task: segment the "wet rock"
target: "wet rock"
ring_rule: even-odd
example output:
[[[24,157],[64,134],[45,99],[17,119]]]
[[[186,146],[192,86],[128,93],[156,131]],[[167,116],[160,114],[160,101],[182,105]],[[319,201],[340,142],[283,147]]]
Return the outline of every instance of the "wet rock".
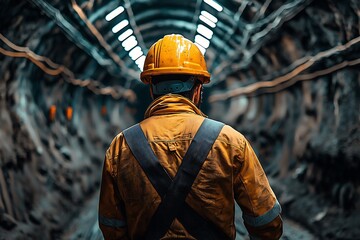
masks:
[[[11,230],[17,226],[17,222],[14,218],[9,215],[5,213],[0,213],[0,226],[5,229],[7,230]]]
[[[71,152],[69,148],[64,146],[65,147],[61,147],[60,150],[61,154],[63,155],[66,160],[71,161]]]
[[[38,169],[38,172],[42,175],[44,176],[48,174],[48,168],[44,165],[40,165]]]
[[[38,212],[36,212],[32,211],[29,215],[30,220],[35,224],[38,225],[42,224],[41,223],[41,218],[42,218]]]

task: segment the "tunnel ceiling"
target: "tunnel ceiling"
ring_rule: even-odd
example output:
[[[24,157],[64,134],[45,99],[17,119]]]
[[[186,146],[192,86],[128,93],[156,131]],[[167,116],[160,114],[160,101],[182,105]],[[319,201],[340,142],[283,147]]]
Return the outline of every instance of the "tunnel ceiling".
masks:
[[[349,9],[356,15],[357,1],[348,1],[349,8],[345,9],[336,2],[330,1],[325,2],[308,0],[284,0],[274,1],[270,0],[256,1],[245,0],[229,1],[198,0],[186,1],[140,0],[90,1],[70,0],[65,2],[57,0],[27,0],[56,24],[70,41],[83,51],[96,63],[97,67],[103,69],[101,76],[96,75],[100,72],[95,70],[86,77],[100,79],[105,85],[129,87],[139,83],[139,74],[148,49],[153,43],[167,34],[178,33],[195,42],[204,53],[209,70],[212,75],[212,81],[209,86],[221,84],[229,76],[235,76],[245,84],[273,80],[292,72],[311,72],[337,66],[343,58],[336,59],[335,55],[345,56],[351,66],[355,64],[356,55],[353,50],[357,46],[359,41],[353,29],[342,29],[345,23],[339,16]],[[87,66],[90,60],[82,55],[77,61],[77,66]],[[317,33],[328,36],[327,40],[316,41],[312,36]],[[239,94],[231,91],[217,99],[225,99]],[[315,5],[320,12],[314,14],[311,8],[307,8],[310,4]],[[11,20],[4,18],[4,25]],[[301,49],[295,54],[292,49]],[[282,34],[286,37],[279,41]],[[335,15],[327,15],[328,11]],[[303,67],[311,62],[311,66]],[[294,36],[298,37],[294,43]]]
[[[162,38],[165,34],[178,33],[198,43],[205,54],[213,80],[212,84],[216,84],[229,75],[237,73],[243,69],[248,68],[254,57],[266,43],[279,33],[282,25],[294,17],[311,3],[311,0],[251,1],[247,0],[239,1],[219,1],[215,2],[211,0],[173,1],[128,0],[122,1],[80,1],[72,0],[67,2],[51,0],[29,0],[56,23],[74,43],[85,51],[103,67],[115,80],[120,75],[127,80],[137,80],[144,58],[150,46],[158,39]]]

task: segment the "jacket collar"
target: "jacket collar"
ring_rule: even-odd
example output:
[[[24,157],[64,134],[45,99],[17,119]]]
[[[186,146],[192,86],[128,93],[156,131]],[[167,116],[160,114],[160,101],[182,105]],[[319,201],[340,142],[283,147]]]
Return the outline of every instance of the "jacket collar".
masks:
[[[167,94],[165,95],[160,97],[156,99],[152,102],[148,108],[145,113],[145,118],[152,117],[150,116],[165,115],[183,113],[191,113],[199,115],[206,117],[206,115],[202,113],[200,109],[196,107],[194,103],[188,99],[180,95],[176,94]]]

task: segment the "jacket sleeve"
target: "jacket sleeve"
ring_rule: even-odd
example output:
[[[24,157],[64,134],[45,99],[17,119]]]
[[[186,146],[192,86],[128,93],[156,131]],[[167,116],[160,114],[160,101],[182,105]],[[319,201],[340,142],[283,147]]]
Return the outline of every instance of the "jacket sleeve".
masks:
[[[269,184],[268,180],[260,163],[254,151],[247,140],[244,139],[243,151],[235,158],[234,183],[234,187],[235,199],[243,211],[243,219],[251,239],[279,239],[282,234],[282,229],[281,208]]]
[[[116,182],[114,177],[116,173],[115,169],[115,164],[113,164],[113,160],[108,158],[108,152],[107,152],[104,163],[103,169],[99,203],[98,216],[99,226],[102,232],[105,239],[128,239],[127,227],[123,205],[123,201],[119,193]]]

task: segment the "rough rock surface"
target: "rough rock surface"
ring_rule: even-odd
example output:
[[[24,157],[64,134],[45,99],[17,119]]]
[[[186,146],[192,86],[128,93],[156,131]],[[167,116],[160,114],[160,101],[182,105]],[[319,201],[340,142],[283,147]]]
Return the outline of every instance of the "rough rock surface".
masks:
[[[360,82],[359,65],[353,66],[346,64],[359,58],[359,4],[354,1],[345,2],[333,1],[314,1],[294,18],[284,24],[279,32],[261,47],[248,66],[240,68],[213,88],[210,94],[211,108],[209,116],[226,122],[239,130],[251,141],[259,156],[268,175],[276,179],[272,183],[284,208],[284,215],[293,219],[300,223],[321,239],[357,239],[360,235],[359,206],[360,180]],[[271,87],[263,87],[267,80]]]

